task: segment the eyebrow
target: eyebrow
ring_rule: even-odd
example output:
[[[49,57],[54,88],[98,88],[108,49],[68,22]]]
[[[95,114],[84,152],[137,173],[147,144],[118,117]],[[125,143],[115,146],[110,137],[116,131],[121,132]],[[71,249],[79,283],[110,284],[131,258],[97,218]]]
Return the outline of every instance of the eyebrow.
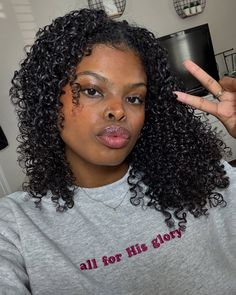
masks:
[[[91,71],[85,71],[77,73],[77,76],[89,75],[95,77],[97,79],[107,83],[109,82],[107,78],[106,78],[101,75]]]
[[[91,71],[85,71],[77,73],[78,78],[80,76],[82,76],[87,75],[92,76],[101,81],[106,83],[110,84],[109,80],[105,77],[101,75]],[[131,83],[127,85],[130,88],[144,87],[147,88],[147,87],[146,83],[142,82],[137,82],[139,83]]]

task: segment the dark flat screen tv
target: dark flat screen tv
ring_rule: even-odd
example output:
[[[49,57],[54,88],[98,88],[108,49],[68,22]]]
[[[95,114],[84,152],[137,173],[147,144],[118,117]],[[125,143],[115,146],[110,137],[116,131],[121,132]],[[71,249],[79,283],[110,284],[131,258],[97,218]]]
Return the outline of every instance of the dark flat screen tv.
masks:
[[[219,81],[219,76],[213,47],[209,28],[208,24],[204,24],[199,26],[191,28],[161,37],[159,39],[161,46],[167,49],[168,53],[170,67],[173,73],[182,80],[186,88],[187,92],[195,95],[199,95],[203,96],[207,94],[207,92],[202,86],[198,80],[197,80],[190,74],[185,69],[183,65],[183,60],[190,59],[196,63],[215,79]]]

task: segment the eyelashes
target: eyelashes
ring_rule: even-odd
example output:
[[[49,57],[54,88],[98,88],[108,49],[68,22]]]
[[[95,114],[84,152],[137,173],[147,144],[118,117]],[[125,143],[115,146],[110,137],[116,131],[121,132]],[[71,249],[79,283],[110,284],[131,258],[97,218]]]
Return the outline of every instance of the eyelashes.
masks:
[[[83,93],[88,97],[93,98],[98,98],[103,97],[103,95],[100,90],[98,90],[92,87],[88,87],[90,88],[82,88],[81,91]]]
[[[82,94],[89,99],[101,99],[105,97],[109,97],[109,92],[106,88],[105,90],[101,88],[97,85],[94,85],[90,83],[82,85],[78,83],[74,83],[72,91],[72,96],[73,94],[77,97],[79,97],[80,92]],[[139,90],[134,90],[130,91],[130,95],[128,92],[124,97],[125,100],[128,104],[133,105],[143,105],[145,102],[145,93],[142,92],[144,91],[137,89]]]
[[[132,96],[128,96],[126,99],[128,103],[133,104],[137,104],[141,105],[139,104],[144,104],[145,101],[144,100],[142,97],[134,95],[135,96],[130,95]]]
[[[88,97],[93,99],[100,98],[104,97],[104,95],[101,90],[99,90],[93,87],[83,87],[85,88],[81,88],[81,92],[87,96]],[[126,101],[130,104],[138,105],[143,104],[145,103],[144,98],[140,95],[129,95],[125,97]]]

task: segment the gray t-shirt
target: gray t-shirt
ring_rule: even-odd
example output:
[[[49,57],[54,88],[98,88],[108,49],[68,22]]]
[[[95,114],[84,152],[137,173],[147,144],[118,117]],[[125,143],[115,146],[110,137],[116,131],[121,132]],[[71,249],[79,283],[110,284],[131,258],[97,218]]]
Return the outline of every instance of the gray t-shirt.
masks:
[[[135,207],[130,204],[127,181],[127,175],[115,183],[102,187],[90,189],[83,191],[77,190],[75,197],[75,207],[63,213],[56,212],[55,207],[50,199],[50,193],[42,201],[42,209],[35,208],[33,200],[27,200],[25,193],[19,192],[0,199],[0,294],[17,294],[64,295],[93,294],[116,295],[123,294],[148,295],[152,294],[165,295],[192,295],[229,295],[236,294],[236,170],[226,164],[231,181],[230,187],[222,192],[228,204],[226,208],[212,208],[208,217],[193,218],[189,213],[186,232],[182,232],[178,227],[171,229],[166,226],[162,214],[153,209],[145,209],[140,206]],[[108,206],[119,207],[114,211]]]

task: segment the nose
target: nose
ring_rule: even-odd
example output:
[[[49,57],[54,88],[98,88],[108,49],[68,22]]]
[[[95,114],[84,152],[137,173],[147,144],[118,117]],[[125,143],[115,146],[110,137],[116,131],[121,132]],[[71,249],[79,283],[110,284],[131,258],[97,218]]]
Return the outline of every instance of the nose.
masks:
[[[121,100],[120,102],[116,101],[116,102],[109,103],[106,107],[104,111],[104,116],[106,120],[111,121],[124,121],[126,119],[126,115],[124,107]]]

